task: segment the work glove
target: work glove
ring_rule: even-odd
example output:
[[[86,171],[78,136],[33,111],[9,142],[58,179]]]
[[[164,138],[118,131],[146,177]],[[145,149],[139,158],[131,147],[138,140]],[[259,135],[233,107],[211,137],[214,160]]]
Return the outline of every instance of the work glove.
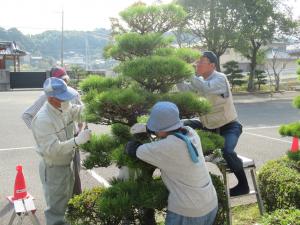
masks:
[[[87,129],[86,129],[82,131],[74,138],[74,140],[76,145],[80,145],[85,143],[89,141],[91,137],[91,130]]]
[[[132,134],[136,134],[145,133],[147,132],[146,125],[146,124],[141,123],[137,123],[133,125],[130,129],[130,133]]]
[[[136,158],[136,152],[139,146],[143,144],[138,141],[129,141],[126,145],[125,149],[125,153],[132,157]]]
[[[202,124],[199,120],[195,119],[187,119],[183,120],[183,122],[184,126],[188,126],[194,129],[203,129],[203,125]]]

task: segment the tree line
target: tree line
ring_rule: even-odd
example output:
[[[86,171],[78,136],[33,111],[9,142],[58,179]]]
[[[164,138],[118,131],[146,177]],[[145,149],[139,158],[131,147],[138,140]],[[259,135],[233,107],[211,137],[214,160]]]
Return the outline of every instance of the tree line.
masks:
[[[59,60],[61,52],[61,32],[53,30],[46,31],[39,34],[31,35],[25,35],[20,31],[16,28],[6,29],[0,27],[0,41],[15,41],[20,48],[30,53],[34,56],[41,56],[47,59]],[[102,51],[105,45],[109,42],[110,34],[110,30],[102,28],[92,31],[64,31],[64,52],[66,56],[70,53],[80,55],[85,55],[87,48],[89,52],[90,58],[102,58]]]
[[[262,48],[268,44],[276,40],[285,40],[291,35],[296,35],[299,22],[293,20],[291,10],[287,5],[287,1],[277,0],[185,0],[177,0],[176,3],[180,4],[187,11],[188,15],[177,30],[176,35],[179,45],[185,42],[181,31],[192,34],[199,39],[202,47],[215,52],[219,59],[223,55],[228,48],[233,48],[250,61],[250,65],[249,80],[247,86],[248,91],[255,91],[255,76],[259,73],[256,68],[258,64],[259,59],[263,54]]]
[[[263,47],[272,42],[278,40],[286,40],[292,35],[296,36],[300,23],[292,19],[291,9],[286,4],[288,0],[178,0],[174,0],[178,7],[182,7],[186,11],[186,16],[181,18],[169,18],[168,14],[153,18],[153,15],[157,16],[154,11],[150,13],[148,18],[139,18],[131,14],[121,15],[125,18],[130,18],[129,23],[135,33],[139,29],[143,33],[149,32],[150,27],[154,27],[154,32],[168,33],[164,35],[174,34],[176,42],[180,48],[188,44],[199,44],[199,48],[210,50],[216,53],[219,59],[224,54],[227,49],[232,48],[239,52],[250,61],[250,66],[249,79],[247,85],[247,91],[254,91],[256,88],[256,78],[258,73],[257,66],[260,60],[263,56]],[[84,46],[89,45],[90,54],[101,59],[104,47],[109,41],[102,36],[115,35],[124,32],[125,29],[117,18],[111,18],[112,30],[99,29],[93,32],[71,31],[65,32],[65,52],[69,50],[84,55],[86,50]],[[7,30],[0,28],[0,40],[14,40],[27,51],[44,56],[49,56],[59,60],[60,54],[60,43],[61,33],[58,31],[47,31],[40,34],[30,36],[24,35],[15,28]],[[278,74],[275,73],[276,88],[278,91],[280,80]],[[160,27],[153,25],[153,21],[159,21]],[[220,70],[220,66],[216,69]]]

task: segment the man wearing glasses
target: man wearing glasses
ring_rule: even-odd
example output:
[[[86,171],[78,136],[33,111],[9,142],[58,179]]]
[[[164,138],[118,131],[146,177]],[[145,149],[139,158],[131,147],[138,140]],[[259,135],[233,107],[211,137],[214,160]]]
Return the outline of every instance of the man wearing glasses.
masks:
[[[242,126],[237,119],[237,113],[234,105],[229,83],[225,74],[216,71],[216,66],[218,63],[218,58],[212,51],[205,51],[196,63],[196,75],[188,82],[177,84],[177,88],[181,91],[193,91],[204,97],[210,101],[212,105],[212,111],[200,117],[200,121],[194,119],[185,121],[185,125],[191,126],[191,127],[205,130],[217,133],[219,133],[225,140],[224,148],[222,150],[223,156],[229,167],[233,171],[239,183],[234,187],[230,189],[230,195],[235,196],[249,193],[249,188],[246,176],[244,171],[242,162],[238,157],[234,150],[238,141],[239,137],[242,132]]]

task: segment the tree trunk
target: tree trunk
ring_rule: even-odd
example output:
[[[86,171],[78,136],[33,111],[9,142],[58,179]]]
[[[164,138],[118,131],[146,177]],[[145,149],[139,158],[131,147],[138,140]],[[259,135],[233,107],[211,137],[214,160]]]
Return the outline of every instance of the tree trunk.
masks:
[[[141,225],[157,225],[155,218],[155,209],[148,208],[144,208],[140,210],[144,211],[143,212],[141,220]],[[153,174],[155,170],[155,168],[150,168],[147,170],[143,170],[142,173],[141,179],[145,182],[149,182],[153,180]]]
[[[156,221],[155,220],[155,211],[154,209],[144,208],[143,211],[142,223],[140,224],[145,225],[157,225]]]
[[[279,91],[280,79],[279,74],[274,74],[275,80],[275,91]]]
[[[256,67],[257,65],[257,53],[260,46],[256,46],[254,41],[252,41],[252,54],[250,60],[251,60],[250,65],[250,73],[249,78],[247,91],[251,92],[255,91],[254,79]]]
[[[218,62],[216,66],[216,70],[219,72],[221,72],[220,61],[220,57],[218,54],[217,57]]]
[[[250,66],[250,72],[249,77],[247,90],[250,92],[253,92],[255,89],[254,83],[255,67],[252,63],[251,61]]]

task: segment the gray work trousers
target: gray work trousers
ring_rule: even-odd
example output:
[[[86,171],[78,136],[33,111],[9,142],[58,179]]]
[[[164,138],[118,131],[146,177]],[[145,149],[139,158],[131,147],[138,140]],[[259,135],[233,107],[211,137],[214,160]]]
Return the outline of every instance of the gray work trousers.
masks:
[[[47,206],[44,212],[46,220],[46,225],[67,225],[67,224],[64,218],[65,213],[69,199],[72,197],[74,185],[74,173],[72,164],[65,166],[49,166],[42,160],[40,163],[39,169],[40,177],[43,187],[44,196],[46,201]]]
[[[80,169],[81,165],[80,160],[80,154],[79,149],[80,148],[76,149],[73,160],[74,170],[75,182],[74,184],[73,195],[78,195],[82,193],[81,183],[80,174]]]

